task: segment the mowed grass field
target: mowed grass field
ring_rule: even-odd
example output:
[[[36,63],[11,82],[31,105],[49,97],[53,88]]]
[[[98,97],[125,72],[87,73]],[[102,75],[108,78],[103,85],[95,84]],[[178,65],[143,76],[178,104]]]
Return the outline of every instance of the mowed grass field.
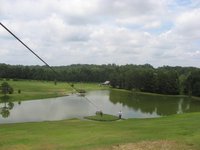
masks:
[[[5,82],[8,82],[14,89],[14,93],[9,95],[13,101],[31,100],[38,99],[49,98],[63,96],[70,94],[70,93],[75,92],[68,83],[64,82],[57,82],[56,86],[53,81],[39,81],[27,80],[23,80],[15,81],[10,80]],[[105,89],[108,87],[99,86],[99,84],[97,83],[71,83],[69,84],[74,84],[74,88],[83,89],[87,91],[88,90],[92,90]],[[3,83],[5,81],[1,81],[0,80],[0,84]],[[19,95],[18,90],[21,90],[21,92]],[[1,94],[0,94],[1,97],[3,95]]]
[[[133,149],[156,150],[161,150],[159,149],[168,150],[200,150],[200,113],[192,113],[190,114],[175,115],[171,116],[153,119],[132,119],[109,122],[101,122],[75,119],[59,121],[49,122],[30,123],[8,124],[0,125],[0,149],[5,150],[95,150],[120,149],[127,150],[122,147],[128,147],[129,149]]]

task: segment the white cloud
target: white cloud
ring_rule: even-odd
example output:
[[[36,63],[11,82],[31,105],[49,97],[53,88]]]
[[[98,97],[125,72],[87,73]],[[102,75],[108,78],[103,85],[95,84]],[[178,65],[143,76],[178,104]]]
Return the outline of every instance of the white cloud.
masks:
[[[175,23],[176,27],[175,25],[175,31],[176,29],[177,34],[190,38],[200,38],[200,22],[197,20],[200,20],[200,9],[193,9],[195,10],[191,10],[183,13],[179,16],[178,15],[177,19]]]
[[[154,21],[152,22],[145,25],[144,24],[144,28],[149,29],[155,28],[155,29],[160,27],[161,26],[161,22],[159,21]]]
[[[194,52],[190,52],[186,53],[188,55],[192,57],[196,56],[194,57],[200,57],[200,51],[198,50]]]
[[[150,63],[155,66],[168,65],[190,65],[199,66],[198,60],[199,56],[199,46],[198,42],[200,37],[200,24],[198,20],[200,20],[200,5],[195,1],[181,3],[175,0],[147,0],[143,1],[139,0],[83,0],[57,0],[53,1],[45,0],[14,0],[8,1],[4,0],[0,0],[0,20],[30,47],[51,65],[67,65],[77,63],[88,63],[101,64],[110,63],[125,64],[130,63],[139,64]],[[43,64],[31,54],[16,41],[2,28],[0,28],[0,63],[25,64]]]

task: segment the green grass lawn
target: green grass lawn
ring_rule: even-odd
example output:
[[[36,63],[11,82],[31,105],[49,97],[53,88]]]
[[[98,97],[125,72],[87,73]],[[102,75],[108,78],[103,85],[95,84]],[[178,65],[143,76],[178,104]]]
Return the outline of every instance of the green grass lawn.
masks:
[[[57,85],[54,84],[54,82],[41,81],[23,80],[15,81],[9,80],[11,81],[6,81],[7,82],[14,88],[14,93],[9,95],[13,101],[31,100],[38,99],[56,97],[62,96],[72,93],[70,92],[74,92],[73,90],[68,83],[64,82],[57,82]],[[94,90],[105,89],[108,87],[99,86],[98,83],[73,83],[75,88],[87,90]],[[18,91],[20,88],[21,92],[19,95]],[[3,82],[5,82],[0,80],[0,84]],[[0,94],[1,97],[3,95],[1,94]]]
[[[50,122],[30,123],[6,124],[0,125],[0,149],[6,150],[21,149],[25,150],[34,149],[40,150],[45,149],[55,150],[59,149],[68,150],[91,149],[91,150],[99,148],[108,148],[114,145],[129,143],[136,143],[144,141],[158,141],[162,140],[173,141],[177,143],[176,145],[178,145],[186,150],[189,149],[193,149],[197,150],[200,149],[200,113],[192,113],[190,114],[175,115],[171,116],[153,119],[130,119],[118,121],[107,122],[103,122],[83,120],[74,119],[68,120]]]

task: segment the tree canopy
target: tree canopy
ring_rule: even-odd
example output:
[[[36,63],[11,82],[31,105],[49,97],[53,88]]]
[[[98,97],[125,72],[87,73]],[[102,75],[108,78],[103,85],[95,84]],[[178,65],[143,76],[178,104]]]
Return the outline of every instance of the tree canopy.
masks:
[[[0,79],[11,79],[15,80],[22,79],[39,80],[56,81],[79,82],[99,82],[110,81],[112,87],[125,89],[132,90],[132,89],[147,92],[151,92],[165,94],[190,94],[196,96],[200,96],[200,69],[193,67],[182,67],[178,66],[176,67],[166,66],[155,68],[149,64],[141,65],[135,65],[131,64],[123,65],[110,64],[104,65],[98,65],[90,64],[92,65],[84,64],[77,64],[66,66],[56,66],[52,68],[58,73],[54,74],[47,66],[28,66],[16,65],[0,64]]]

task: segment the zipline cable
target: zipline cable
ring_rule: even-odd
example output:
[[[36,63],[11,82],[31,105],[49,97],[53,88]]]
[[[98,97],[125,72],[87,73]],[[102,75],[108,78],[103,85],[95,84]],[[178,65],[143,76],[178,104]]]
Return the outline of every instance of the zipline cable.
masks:
[[[37,54],[23,42],[12,32],[5,26],[0,22],[0,25],[6,30],[14,37],[16,38],[14,39],[16,39],[23,45],[33,54],[39,59],[47,66],[57,75],[57,72],[47,63]]]
[[[54,72],[57,77],[58,73],[46,62],[37,54],[30,48],[21,40],[12,32],[4,25],[0,22],[0,25],[6,30],[16,39],[24,46],[33,54],[39,59],[48,67]],[[85,99],[94,106],[98,109],[98,106],[96,105],[90,100],[85,96],[84,97]],[[79,92],[76,88],[72,87],[67,81],[67,84],[74,90],[79,93]]]

